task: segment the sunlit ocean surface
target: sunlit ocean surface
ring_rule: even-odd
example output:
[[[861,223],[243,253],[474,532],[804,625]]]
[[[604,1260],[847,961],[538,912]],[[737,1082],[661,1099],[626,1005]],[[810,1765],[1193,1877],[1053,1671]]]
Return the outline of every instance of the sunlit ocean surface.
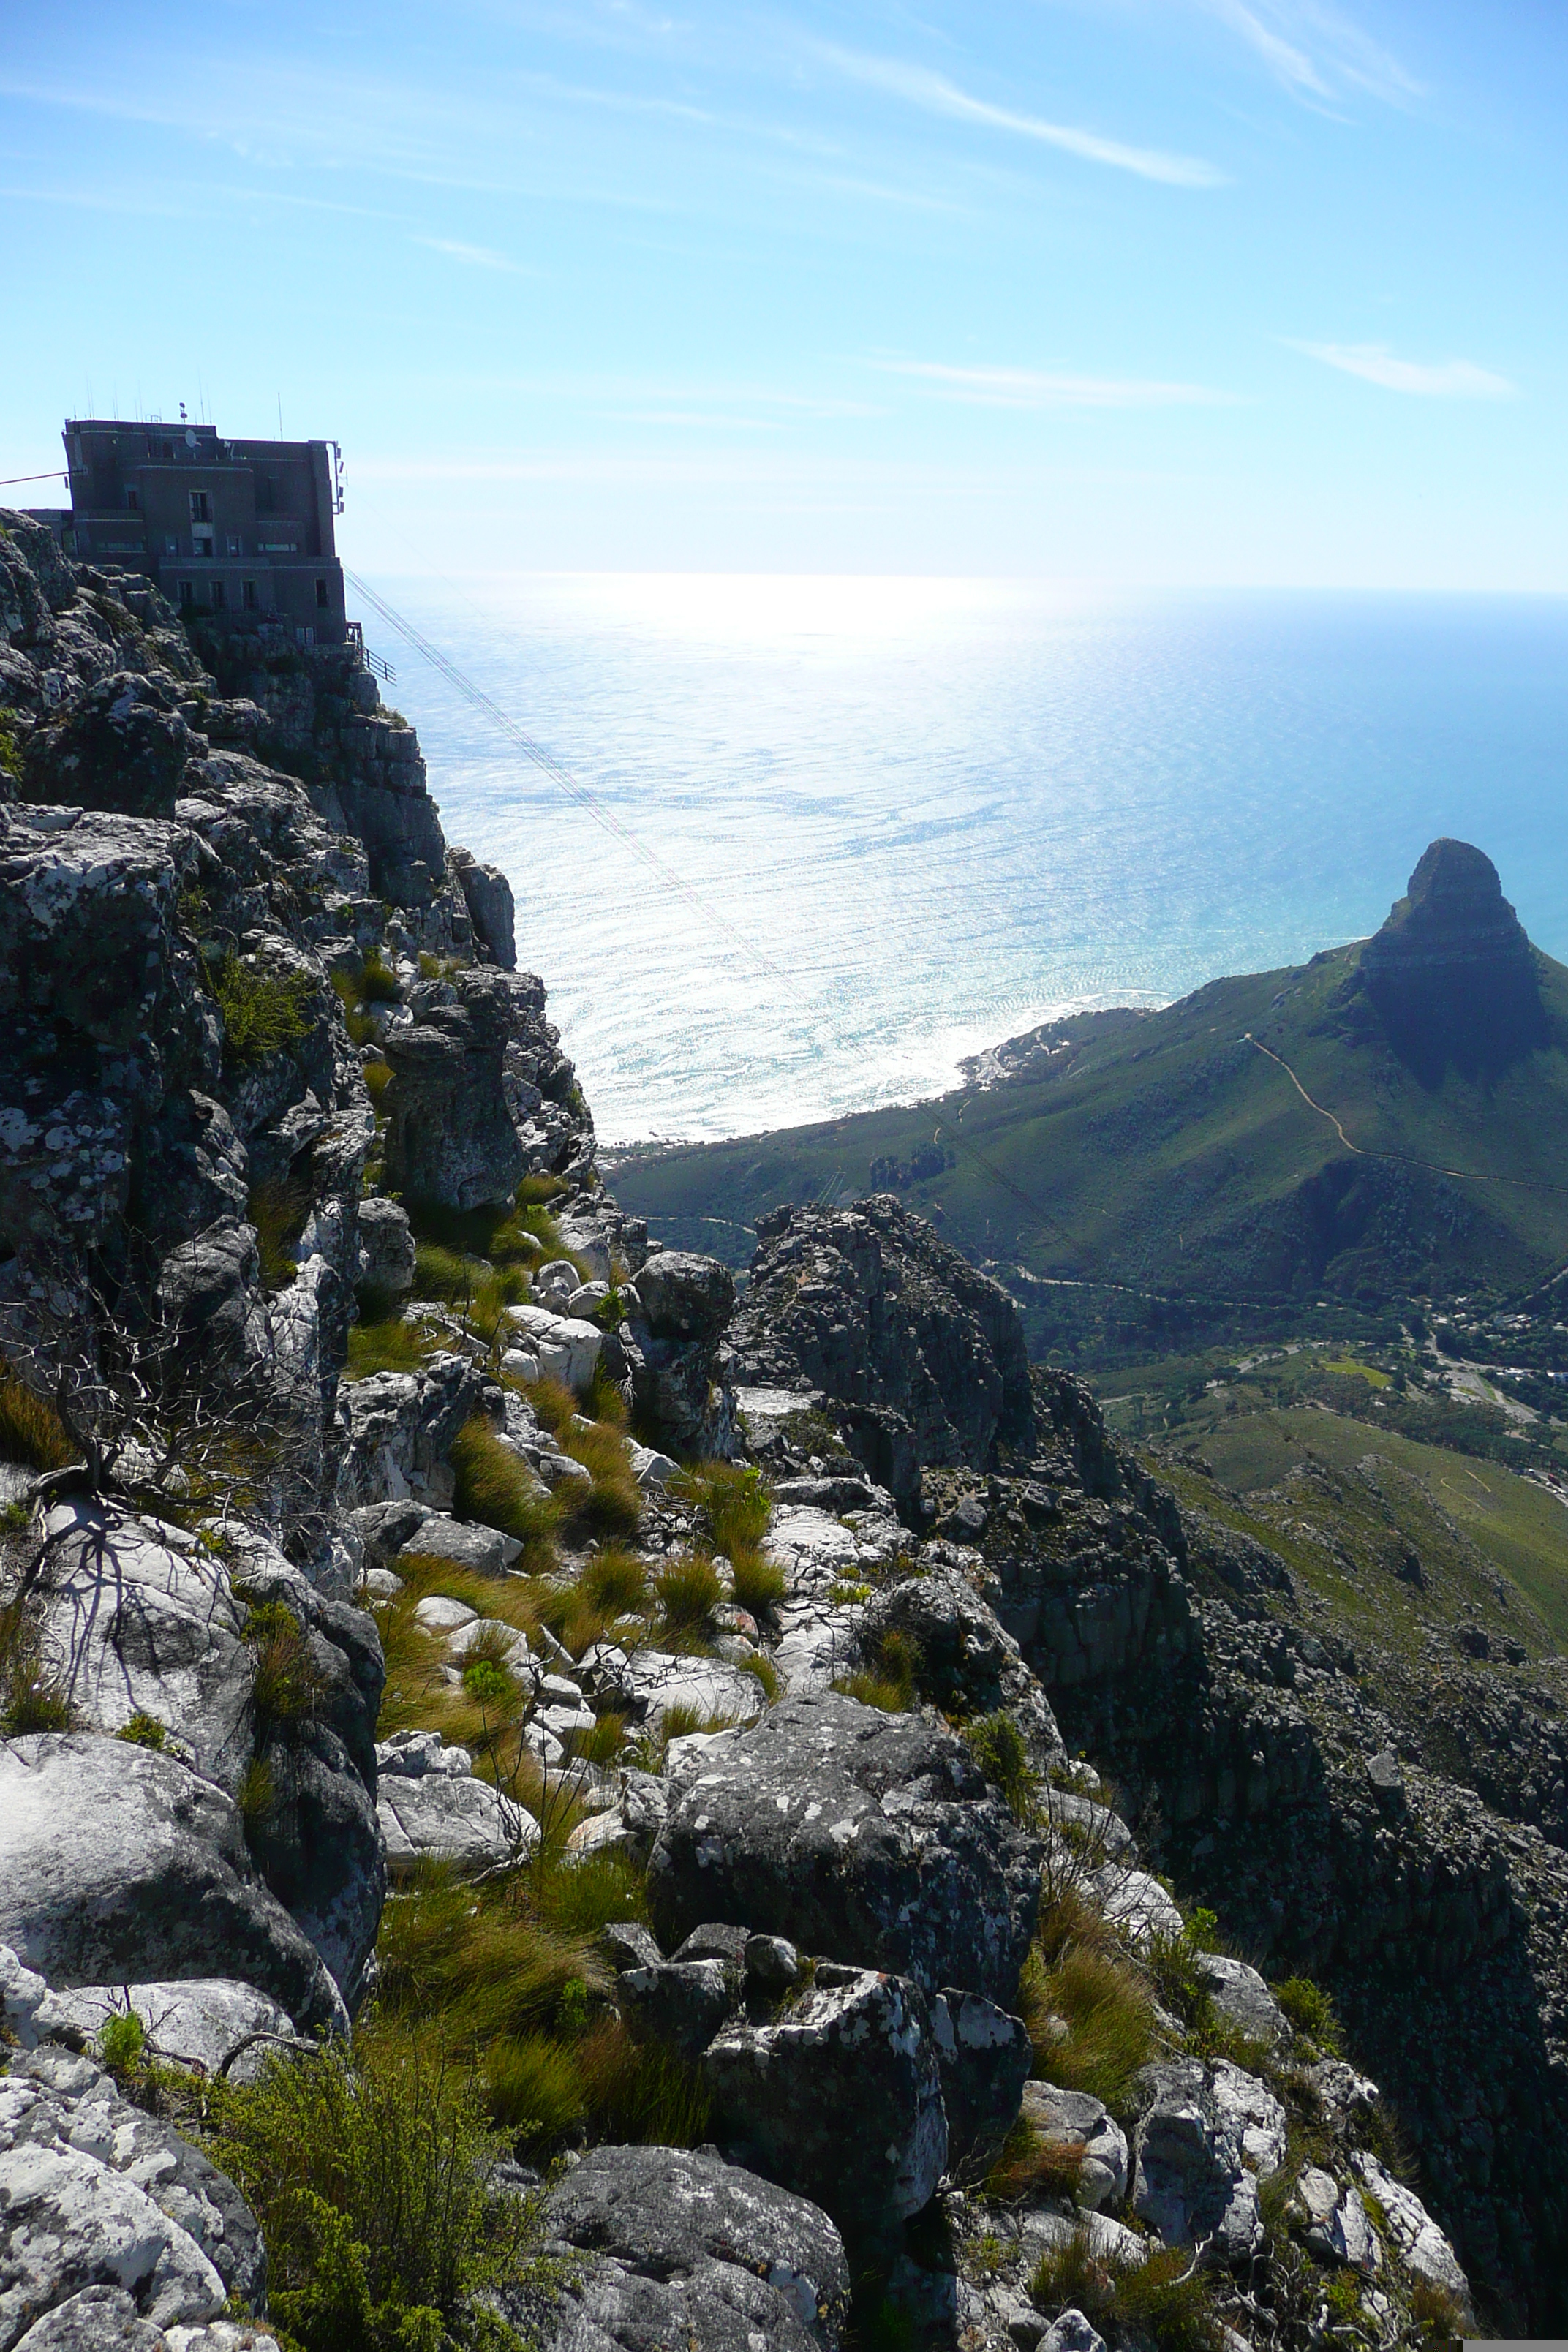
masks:
[[[718,1137],[921,1097],[952,1083],[959,1058],[1065,1009],[1169,1001],[1213,976],[1290,963],[1376,927],[1430,837],[1453,833],[1486,848],[1537,943],[1568,959],[1568,600],[1305,594],[1119,595],[1006,582],[522,575],[373,583],[565,767],[622,831],[607,830],[372,615],[366,637],[399,671],[386,697],[417,724],[447,835],[507,870],[517,898],[520,962],[542,974],[604,1138]]]

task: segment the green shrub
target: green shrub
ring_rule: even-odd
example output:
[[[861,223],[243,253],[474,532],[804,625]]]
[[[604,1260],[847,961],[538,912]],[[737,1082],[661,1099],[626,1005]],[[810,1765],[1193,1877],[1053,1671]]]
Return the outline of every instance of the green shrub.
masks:
[[[1295,1975],[1273,1986],[1274,1996],[1290,2026],[1313,2042],[1328,2055],[1339,2055],[1342,2045],[1341,2031],[1330,1998],[1310,1979]]]
[[[438,1349],[440,1339],[425,1325],[406,1318],[400,1307],[387,1311],[383,1301],[368,1302],[384,1309],[379,1316],[368,1315],[349,1329],[345,1376],[350,1381],[388,1371],[416,1371]]]
[[[395,1003],[401,1000],[402,986],[395,972],[388,964],[381,949],[374,946],[366,954],[356,982],[358,998],[362,1003]]]
[[[964,1727],[963,1735],[984,1777],[997,1788],[1011,1809],[1022,1820],[1032,1821],[1037,1810],[1038,1778],[1030,1764],[1025,1741],[1014,1718],[1003,1709],[973,1720]]]
[[[80,1459],[79,1450],[74,1445],[54,1407],[8,1371],[0,1371],[0,1459],[42,1473],[65,1468]]]
[[[516,1702],[517,1687],[511,1676],[501,1664],[489,1657],[471,1657],[462,1669],[461,1679],[463,1689],[484,1710],[498,1715]]]
[[[1082,2142],[1061,2142],[1043,2137],[1022,2115],[1015,2122],[984,2184],[987,2197],[1008,2203],[1054,2197],[1076,2200],[1082,2173],[1084,2148]]]
[[[23,759],[19,741],[14,723],[5,713],[0,712],[0,771],[16,782],[20,782],[23,773]]]
[[[109,2016],[99,2030],[96,2039],[99,2054],[104,2066],[117,2076],[134,2074],[141,2066],[145,2042],[145,2031],[141,2019],[132,2010]]]
[[[302,1041],[310,1027],[308,1008],[314,984],[307,973],[290,973],[283,978],[252,969],[230,950],[210,968],[211,983],[224,1022],[226,1062],[232,1067],[247,1067]]]
[[[273,1292],[292,1281],[299,1268],[291,1249],[300,1237],[312,1208],[312,1194],[309,1181],[269,1181],[251,1186],[246,1213],[257,1234],[263,1286]]]
[[[867,1666],[835,1679],[834,1689],[888,1713],[910,1712],[916,1706],[920,1655],[919,1645],[910,1635],[895,1629],[885,1633],[868,1654]]]
[[[114,1736],[123,1741],[154,1750],[163,1750],[167,1738],[167,1727],[156,1717],[143,1710],[137,1710]]]
[[[479,2084],[416,2039],[378,2022],[347,2044],[331,2042],[313,2053],[273,2057],[254,2085],[214,2084],[206,2152],[236,2181],[260,2222],[268,2252],[270,2315],[305,2352],[522,2352],[522,2340],[471,2299],[524,2267],[539,2225],[535,2209],[489,2188],[489,2171],[507,2143],[486,2121]]]
[[[325,1677],[310,1648],[309,1636],[295,1617],[280,1601],[268,1601],[248,1612],[242,1635],[251,1654],[251,1709],[256,1727],[263,1733],[314,1714],[325,1692]]]

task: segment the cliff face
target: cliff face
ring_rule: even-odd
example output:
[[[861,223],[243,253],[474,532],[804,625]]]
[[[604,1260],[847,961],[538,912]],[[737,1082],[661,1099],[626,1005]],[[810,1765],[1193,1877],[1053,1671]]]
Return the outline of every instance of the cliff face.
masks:
[[[1114,1444],[1080,1384],[1028,1365],[1011,1302],[893,1198],[766,1220],[743,1306],[723,1265],[648,1243],[599,1181],[591,1119],[534,977],[515,971],[506,881],[446,844],[414,740],[349,656],[242,638],[202,653],[143,583],[65,564],[25,518],[0,517],[0,2000],[17,2057],[0,2100],[0,2345],[43,2352],[67,2327],[202,2326],[266,2277],[255,2226],[233,2186],[93,2065],[97,2030],[124,1997],[183,2065],[226,2066],[306,2025],[342,2032],[377,1978],[383,2007],[468,2069],[530,2163],[599,2140],[546,2200],[559,2263],[495,2286],[499,2310],[556,2352],[658,2342],[836,2352],[857,2281],[862,2321],[953,2352],[1140,2352],[1153,2323],[1305,2352],[1340,2327],[1412,2345],[1467,2316],[1473,2273],[1514,2323],[1560,2315],[1568,2195],[1567,1902],[1549,1677],[1525,1694],[1477,1679],[1425,1746],[1423,1693],[1357,1658],[1265,1548],[1228,1539]],[[508,2036],[410,1971],[383,1920],[389,1885],[416,1914],[429,1863],[469,1884],[431,1932],[522,1939],[526,2032]],[[1440,858],[1372,973],[1380,987],[1462,933],[1493,978],[1518,961],[1483,877]],[[1342,2059],[1309,1967],[1328,1982],[1387,2096]],[[1162,1869],[1285,1985],[1276,1996],[1154,1873]],[[1419,2143],[1424,2189],[1398,2179],[1392,2102]],[[153,2250],[143,2271],[113,2265],[121,2221]],[[555,1969],[565,1918],[596,1929]],[[1504,1735],[1528,1776],[1489,1763]]]

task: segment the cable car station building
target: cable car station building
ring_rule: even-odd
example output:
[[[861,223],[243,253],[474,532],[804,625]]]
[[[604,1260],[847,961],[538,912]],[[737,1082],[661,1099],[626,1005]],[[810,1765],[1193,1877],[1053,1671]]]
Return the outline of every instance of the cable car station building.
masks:
[[[66,552],[80,561],[143,572],[184,612],[283,625],[300,645],[342,643],[346,633],[343,575],[334,545],[334,518],[342,511],[341,455],[335,443],[225,439],[213,425],[109,419],[72,419],[63,428],[72,507],[47,519],[58,529]]]

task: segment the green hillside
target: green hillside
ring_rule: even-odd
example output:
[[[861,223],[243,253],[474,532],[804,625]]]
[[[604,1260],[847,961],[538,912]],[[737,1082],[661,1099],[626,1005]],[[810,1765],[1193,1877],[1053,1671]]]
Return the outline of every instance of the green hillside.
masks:
[[[1053,1322],[1120,1313],[1115,1292],[1158,1295],[1122,1306],[1152,1316],[1161,1297],[1222,1326],[1230,1302],[1301,1309],[1322,1298],[1369,1314],[1384,1301],[1526,1286],[1568,1255],[1568,971],[1528,946],[1479,853],[1464,853],[1485,869],[1513,938],[1491,954],[1501,918],[1409,947],[1411,899],[1401,900],[1382,933],[1292,969],[1218,981],[1160,1013],[1079,1016],[984,1057],[990,1078],[934,1101],[730,1142],[630,1154],[615,1170],[616,1194],[667,1242],[747,1261],[754,1216],[772,1205],[895,1189],[975,1261],[994,1266],[1025,1305],[1033,1340],[1047,1345]],[[1054,1285],[1092,1286],[1076,1299]]]

